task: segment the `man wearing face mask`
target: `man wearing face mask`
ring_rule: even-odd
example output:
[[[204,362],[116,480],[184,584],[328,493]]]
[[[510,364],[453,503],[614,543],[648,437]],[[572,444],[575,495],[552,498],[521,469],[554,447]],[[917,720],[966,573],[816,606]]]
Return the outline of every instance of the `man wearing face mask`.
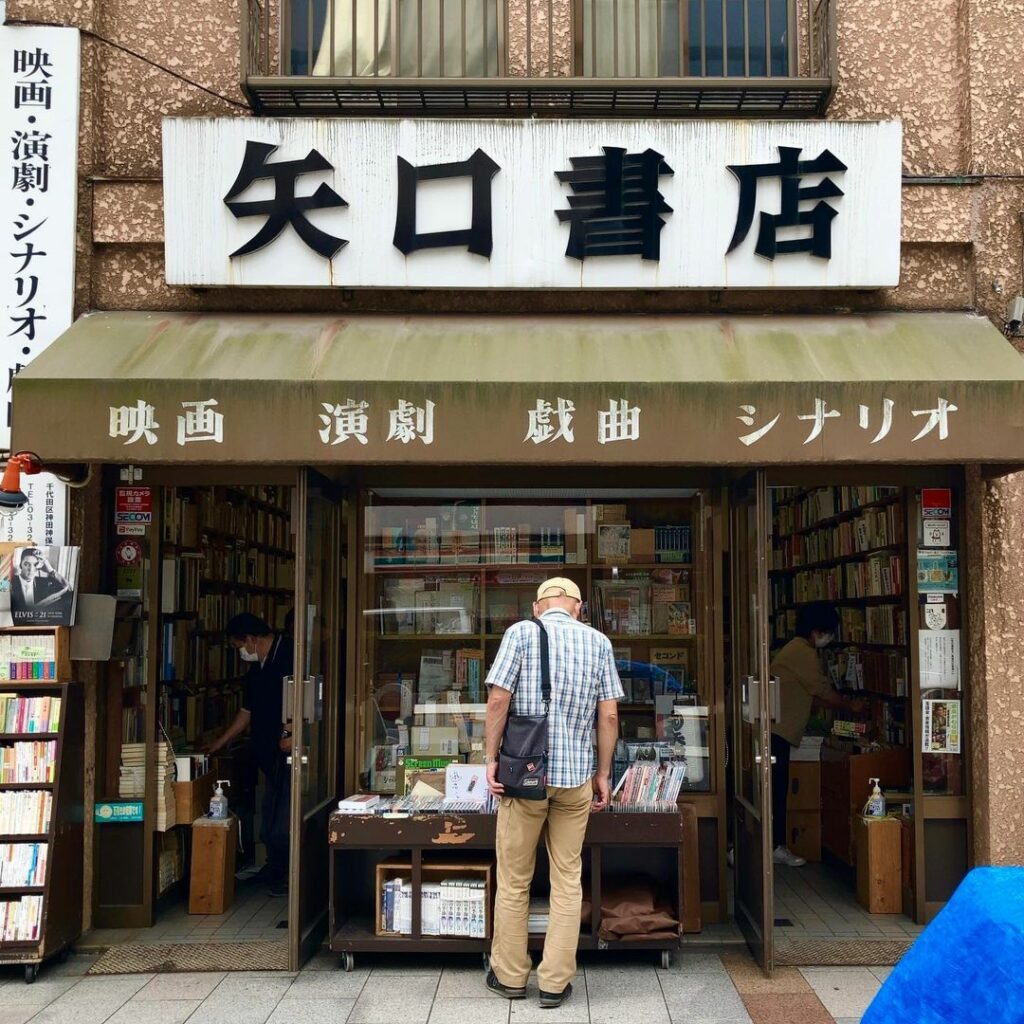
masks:
[[[284,751],[290,748],[290,731],[282,722],[283,679],[293,673],[294,651],[292,637],[275,633],[266,622],[249,612],[233,616],[225,630],[228,644],[237,651],[241,660],[250,667],[245,679],[242,706],[228,728],[206,748],[208,753],[214,754],[248,729],[253,756],[264,777],[264,796],[262,801],[260,838],[267,847],[267,861],[257,879],[271,883],[271,895],[285,895],[287,891],[289,855],[290,779]]]
[[[859,712],[864,702],[847,700],[834,690],[823,671],[819,652],[834,640],[839,626],[839,619],[835,608],[827,602],[813,602],[799,607],[796,625],[796,636],[777,652],[770,665],[770,675],[778,679],[780,712],[777,720],[772,722],[771,750],[772,758],[772,809],[773,859],[775,863],[795,867],[803,866],[806,861],[789,850],[786,844],[786,822],[791,748],[801,742],[815,701],[833,709]]]

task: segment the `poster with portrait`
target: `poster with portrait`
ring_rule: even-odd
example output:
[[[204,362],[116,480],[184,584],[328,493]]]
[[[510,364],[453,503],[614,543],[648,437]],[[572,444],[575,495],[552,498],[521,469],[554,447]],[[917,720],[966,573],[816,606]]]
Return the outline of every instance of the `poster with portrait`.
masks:
[[[70,626],[74,624],[77,597],[80,547],[19,545],[11,553],[4,552],[0,568],[7,583],[10,618],[14,626]]]

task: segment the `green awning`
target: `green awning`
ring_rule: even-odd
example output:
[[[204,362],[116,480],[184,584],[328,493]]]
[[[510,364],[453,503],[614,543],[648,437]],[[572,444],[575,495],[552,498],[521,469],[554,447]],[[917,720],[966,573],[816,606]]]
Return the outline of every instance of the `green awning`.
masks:
[[[427,316],[197,315],[156,313],[95,313],[83,317],[14,379],[13,450],[32,449],[48,461],[160,463],[635,463],[735,465],[814,463],[953,463],[973,461],[1024,463],[1024,360],[984,316],[944,313],[784,317],[594,316]]]

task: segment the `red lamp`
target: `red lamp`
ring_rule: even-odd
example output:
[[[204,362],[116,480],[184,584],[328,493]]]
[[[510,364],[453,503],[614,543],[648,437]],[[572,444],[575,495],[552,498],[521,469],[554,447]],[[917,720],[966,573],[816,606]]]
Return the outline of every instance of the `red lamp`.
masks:
[[[20,452],[10,456],[7,461],[0,484],[0,509],[13,511],[23,507],[28,502],[28,498],[21,489],[21,473],[28,475],[33,475],[42,471],[42,463],[38,456],[30,452]]]

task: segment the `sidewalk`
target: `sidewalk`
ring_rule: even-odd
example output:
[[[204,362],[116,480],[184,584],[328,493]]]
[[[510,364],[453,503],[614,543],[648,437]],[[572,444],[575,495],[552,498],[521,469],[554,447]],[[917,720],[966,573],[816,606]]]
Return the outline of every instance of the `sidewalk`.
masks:
[[[540,1010],[533,977],[527,1000],[510,1003],[485,991],[481,966],[461,958],[457,966],[399,965],[396,959],[344,973],[333,956],[317,956],[301,973],[151,974],[82,977],[94,961],[92,956],[74,955],[65,964],[44,967],[34,985],[25,985],[21,972],[5,968],[0,976],[0,1024],[230,1024],[517,1024],[833,1024],[858,1022],[889,968],[782,968],[768,981],[744,953],[688,953],[683,949],[667,972],[636,959],[612,963],[591,957],[580,969],[572,998],[558,1010]]]

